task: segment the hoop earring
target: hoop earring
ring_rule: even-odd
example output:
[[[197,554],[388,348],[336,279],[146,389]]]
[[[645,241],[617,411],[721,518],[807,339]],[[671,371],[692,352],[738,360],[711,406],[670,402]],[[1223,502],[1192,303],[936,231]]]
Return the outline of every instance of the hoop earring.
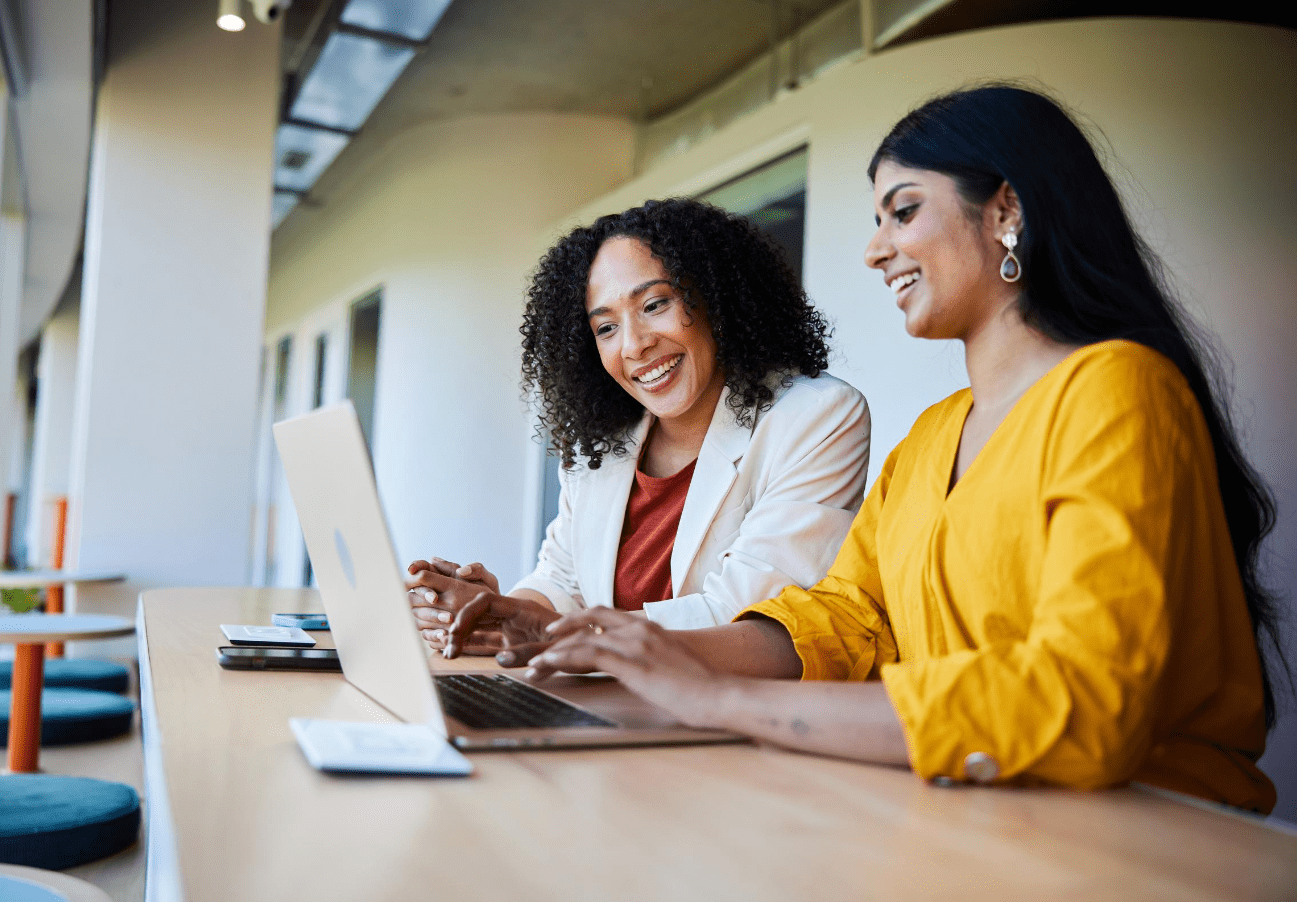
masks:
[[[1022,272],[1022,268],[1019,260],[1013,252],[1017,244],[1017,236],[1012,230],[1002,236],[1001,241],[1007,252],[1000,266],[999,273],[1002,279],[1008,283],[1014,283],[1020,279]]]

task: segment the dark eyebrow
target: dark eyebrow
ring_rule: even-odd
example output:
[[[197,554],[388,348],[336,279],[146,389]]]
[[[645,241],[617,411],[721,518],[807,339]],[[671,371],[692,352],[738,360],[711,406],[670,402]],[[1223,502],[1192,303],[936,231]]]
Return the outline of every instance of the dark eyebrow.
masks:
[[[672,284],[669,280],[663,279],[654,279],[642,283],[631,290],[628,294],[629,297],[637,297],[651,288],[657,285],[662,284],[670,286]],[[610,308],[602,306],[593,309],[588,312],[587,318],[591,319],[596,316],[606,314]]]
[[[884,210],[889,206],[895,194],[903,188],[908,187],[917,186],[917,183],[904,182],[906,183],[899,183],[890,188],[883,197],[881,205]],[[880,218],[877,214],[875,217],[876,224],[882,223]]]
[[[634,297],[639,295],[658,284],[671,285],[671,281],[664,279],[657,279],[644,282],[636,287],[630,292],[630,296]]]

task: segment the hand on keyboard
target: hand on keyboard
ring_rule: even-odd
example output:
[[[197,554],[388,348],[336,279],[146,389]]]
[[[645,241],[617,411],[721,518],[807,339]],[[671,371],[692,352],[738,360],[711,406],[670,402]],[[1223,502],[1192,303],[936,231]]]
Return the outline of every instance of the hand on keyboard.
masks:
[[[603,672],[614,676],[635,693],[673,714],[688,726],[714,726],[708,720],[715,708],[715,699],[724,692],[725,675],[716,671],[691,648],[686,636],[693,631],[673,631],[628,612],[599,607],[567,615],[547,631],[555,641],[552,648],[536,656],[523,678],[536,683],[557,672],[574,673]]]

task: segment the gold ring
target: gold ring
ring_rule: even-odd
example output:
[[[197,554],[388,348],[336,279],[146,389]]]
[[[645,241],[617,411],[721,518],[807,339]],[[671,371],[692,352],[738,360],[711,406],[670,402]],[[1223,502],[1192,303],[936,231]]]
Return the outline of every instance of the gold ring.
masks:
[[[593,629],[596,635],[601,635],[605,632],[602,626],[596,625],[592,625],[592,629]]]

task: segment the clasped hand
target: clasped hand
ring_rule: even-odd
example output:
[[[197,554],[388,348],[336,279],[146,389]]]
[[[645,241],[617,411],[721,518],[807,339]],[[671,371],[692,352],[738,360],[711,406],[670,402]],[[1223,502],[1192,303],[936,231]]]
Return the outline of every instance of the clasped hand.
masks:
[[[461,654],[494,655],[502,666],[521,666],[554,641],[544,628],[560,617],[557,613],[529,600],[500,595],[497,579],[479,563],[462,566],[437,558],[430,561],[418,560],[409,565],[408,596],[414,617],[424,639],[449,659]]]

